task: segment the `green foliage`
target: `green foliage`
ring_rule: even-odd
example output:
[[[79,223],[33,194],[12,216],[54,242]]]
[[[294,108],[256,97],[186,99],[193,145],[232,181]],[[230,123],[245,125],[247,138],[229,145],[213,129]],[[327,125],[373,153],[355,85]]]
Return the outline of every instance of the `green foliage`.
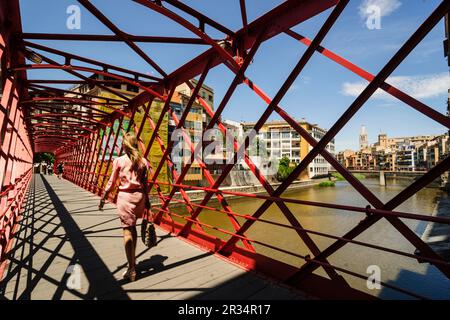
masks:
[[[55,159],[55,158],[54,154],[50,153],[36,153],[34,157],[34,163],[42,163],[40,162],[54,163]]]
[[[338,181],[346,181],[346,179],[339,173],[335,172],[331,175]],[[359,180],[364,180],[366,178],[365,175],[358,173],[353,173],[353,176]]]
[[[335,186],[335,182],[333,181],[324,181],[320,183],[319,186],[320,187],[333,187]]]
[[[337,181],[345,181],[344,177],[339,173],[335,172],[331,174],[333,175],[332,176],[335,178],[336,178]]]
[[[279,165],[279,166],[277,174],[277,180],[281,182],[285,181],[287,178],[295,168],[295,166],[291,165],[290,159],[286,157],[284,157],[280,160]]]

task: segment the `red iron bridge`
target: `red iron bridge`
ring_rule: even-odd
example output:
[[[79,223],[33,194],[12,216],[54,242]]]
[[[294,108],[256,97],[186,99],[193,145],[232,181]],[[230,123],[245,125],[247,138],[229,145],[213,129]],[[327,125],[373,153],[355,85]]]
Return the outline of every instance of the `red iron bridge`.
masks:
[[[91,34],[23,33],[19,0],[0,1],[0,55],[1,61],[0,154],[0,298],[9,299],[331,299],[337,298],[374,299],[378,296],[353,285],[355,279],[365,284],[373,275],[366,272],[368,266],[334,262],[334,257],[349,248],[362,247],[374,254],[405,258],[410,264],[426,264],[437,270],[444,279],[450,279],[450,264],[410,227],[410,221],[450,226],[450,218],[401,211],[397,208],[450,169],[450,156],[400,190],[391,200],[383,201],[345,168],[327,151],[326,147],[379,88],[417,112],[450,129],[450,118],[388,83],[387,79],[449,11],[450,1],[438,2],[434,10],[380,70],[372,74],[321,45],[350,1],[339,0],[287,0],[251,21],[247,16],[246,0],[239,0],[243,28],[232,30],[184,2],[176,0],[135,0],[130,2],[165,18],[194,35],[190,38],[127,34],[90,0],[77,1],[109,31],[108,35]],[[235,165],[227,163],[220,174],[213,177],[205,163],[192,152],[192,159],[199,163],[206,181],[206,187],[193,187],[184,180],[191,166],[187,163],[178,173],[171,158],[173,141],[166,142],[159,134],[164,119],[174,120],[177,129],[184,130],[187,117],[194,103],[200,104],[210,119],[204,130],[216,128],[225,134],[227,130],[220,117],[239,86],[245,88],[266,104],[254,128],[257,132],[272,115],[280,116],[312,146],[311,150],[284,182],[274,187],[245,152],[251,143],[249,136],[242,144],[234,143],[235,163],[239,154],[265,190],[266,194],[237,192],[220,187]],[[131,130],[139,137],[142,154],[148,158],[151,149],[160,151],[150,182],[154,204],[152,211],[159,238],[157,247],[149,249],[140,244],[137,251],[139,276],[137,282],[127,283],[119,277],[125,267],[120,228],[114,210],[114,193],[102,213],[96,208],[112,165],[112,155],[122,153],[119,135]],[[279,102],[315,55],[326,57],[348,72],[368,81],[367,87],[342,113],[322,139],[317,141],[286,112]],[[322,155],[364,199],[365,206],[356,206],[351,203],[328,203],[289,198],[283,194],[318,155]],[[304,49],[303,54],[272,98],[249,77],[247,71],[264,41],[286,35],[294,39],[292,50]],[[144,73],[58,49],[58,42],[78,53],[74,41],[123,43],[147,63],[152,73]],[[200,54],[167,74],[138,44],[142,43],[187,44],[205,48]],[[302,221],[301,208],[310,207],[333,210],[336,215],[351,213],[359,217],[350,228],[340,235],[307,228]],[[224,66],[233,79],[214,111],[199,93],[209,71],[218,66]],[[379,238],[389,238],[395,232],[409,245],[410,250],[399,250],[362,239],[367,230],[381,223],[388,223],[392,233],[379,234]],[[33,155],[43,152],[54,153],[56,163],[65,162],[64,178],[33,173]],[[176,86],[187,83],[193,92],[181,116],[173,112],[170,102]],[[294,31],[295,27],[326,11],[327,16],[314,38],[310,39]],[[230,194],[261,203],[255,212],[237,212],[227,199]],[[428,299],[410,286],[400,286],[381,277],[380,286],[415,299]],[[99,96],[61,89],[58,84],[85,84],[98,87],[111,96]],[[140,93],[131,99],[113,88],[112,84],[126,84],[140,88]],[[224,216],[231,228],[209,224],[204,213]],[[265,225],[277,241],[267,241],[264,234],[251,232],[260,225]],[[268,250],[294,257],[298,263],[288,263],[268,254]],[[264,216],[269,207],[276,207],[283,219],[275,221]],[[204,191],[201,201],[191,201],[189,190]],[[162,101],[162,109],[157,118],[150,107],[154,101]],[[45,70],[43,79],[29,79],[28,74],[35,70]],[[287,244],[282,241],[286,232],[295,233],[295,239]],[[161,178],[163,169],[167,167],[171,178],[168,182]],[[188,214],[181,214],[174,209],[182,203]],[[193,152],[195,148],[187,131],[185,137]],[[317,238],[327,238],[327,245],[318,245]],[[57,78],[63,72],[77,79]],[[39,44],[39,40],[47,40],[55,47]],[[152,133],[144,144],[143,133]],[[85,74],[103,75],[96,79]],[[82,105],[85,112],[72,107]],[[224,36],[217,40],[211,34]]]

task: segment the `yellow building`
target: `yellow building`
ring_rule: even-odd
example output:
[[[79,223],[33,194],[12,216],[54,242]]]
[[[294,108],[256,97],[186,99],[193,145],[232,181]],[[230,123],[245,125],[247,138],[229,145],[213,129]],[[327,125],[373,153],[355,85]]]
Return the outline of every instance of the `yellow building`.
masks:
[[[207,124],[210,118],[200,103],[196,99],[185,119],[184,127],[190,137],[190,141],[194,150],[198,147],[198,144],[202,142],[204,128]],[[177,123],[170,117],[168,124],[169,138],[175,141],[172,159],[175,165],[175,168],[178,174],[181,174],[183,168],[191,162],[191,149],[189,144],[180,133],[173,134]],[[184,83],[177,86],[171,101],[171,108],[178,119],[180,119],[190,99],[194,89]],[[198,161],[194,160],[189,169],[184,179],[185,184],[198,186],[202,185],[204,178],[204,173]],[[213,109],[214,97],[214,93],[213,89],[203,84],[199,91],[199,96]],[[203,160],[203,146],[199,148],[198,157]],[[195,88],[198,81],[194,79],[190,81]]]
[[[171,117],[169,120],[169,137],[174,141],[172,161],[174,162],[175,168],[178,174],[181,174],[182,169],[191,161],[191,150],[188,141],[184,137],[181,130],[175,134],[176,123]],[[194,150],[202,140],[203,120],[203,108],[198,103],[194,103],[187,116],[184,125],[186,134],[189,135],[190,141]],[[171,103],[171,108],[178,119],[181,118],[190,97],[186,94],[176,91],[173,96]],[[194,161],[191,165],[184,179],[184,183],[192,185],[200,185],[203,178],[203,173],[198,162],[199,161]],[[201,149],[199,154],[201,157]]]
[[[123,100],[114,94],[97,86],[84,85],[75,87],[71,91],[93,95],[106,98],[103,101],[97,100],[99,102],[106,102],[106,99],[112,99]],[[101,157],[97,162],[97,166],[96,171],[102,174],[111,174],[111,164],[106,172],[106,163],[112,155],[112,158],[118,156],[117,150],[120,150],[122,145],[122,133],[120,133],[117,142],[117,147],[111,155],[108,151],[105,154],[103,166],[101,163]],[[137,87],[127,84],[115,84],[110,86],[115,91],[129,98],[135,97],[140,91]],[[162,157],[163,153],[160,146],[156,140],[151,147],[148,158],[153,169],[156,169]],[[155,98],[149,110],[149,115],[155,124],[161,115],[163,106],[163,102]],[[168,137],[168,116],[165,114],[160,128],[157,135],[161,138],[163,144],[167,147]],[[146,149],[153,133],[152,127],[147,119],[140,137],[140,138]],[[135,127],[138,131],[144,118],[144,111],[147,106],[147,104],[137,109],[134,119]],[[166,183],[170,183],[168,166],[164,165],[158,176],[158,180]],[[113,129],[113,134],[117,134],[119,120],[116,120],[111,128],[106,128],[102,134],[106,135],[103,144],[103,151],[106,144],[106,140],[109,134],[109,130]],[[127,130],[130,119],[125,116],[123,126],[124,130]],[[161,184],[161,192],[166,193],[170,190],[169,186]],[[100,80],[109,80],[100,75],[93,75],[92,78]],[[89,109],[79,106],[74,106],[82,111],[89,112]],[[99,109],[104,111],[111,112],[110,108],[100,106]],[[108,145],[113,145],[113,137]],[[120,106],[113,106],[116,108],[120,108]],[[99,185],[102,182],[100,178]],[[99,171],[102,166],[101,173]],[[154,189],[152,192],[156,192]]]
[[[158,134],[165,147],[170,139],[176,139],[171,156],[174,163],[176,172],[180,174],[183,168],[190,161],[190,150],[189,145],[185,142],[178,145],[180,137],[173,137],[173,132],[176,126],[175,119],[169,114],[165,114]],[[184,126],[193,144],[194,149],[202,140],[203,128],[210,119],[199,102],[197,100],[191,108],[186,118]],[[171,109],[176,118],[180,119],[193,91],[186,83],[180,85],[176,88],[170,103]],[[96,86],[86,85],[74,87],[71,91],[99,96],[104,98],[117,99],[121,100],[118,96]],[[201,185],[203,180],[204,175],[198,162],[196,160],[189,169],[184,179],[183,183],[193,185]],[[122,84],[119,83],[108,86],[118,93],[127,97],[132,98],[142,91],[138,87],[127,84]],[[156,140],[152,145],[149,154],[149,159],[153,168],[157,167],[163,154],[160,146]],[[149,112],[150,118],[156,123],[161,114],[164,103],[156,98],[152,103]],[[214,93],[213,89],[205,85],[199,90],[199,94],[213,110],[214,97]],[[148,121],[144,125],[144,127],[140,137],[145,147],[147,147],[153,132],[152,127]],[[139,108],[135,115],[134,121],[137,128],[139,128],[143,120],[145,110],[147,105]],[[165,165],[159,175],[158,180],[165,182],[172,180],[172,174],[170,173],[167,165]],[[98,75],[94,75],[90,78],[101,80],[114,80]],[[112,127],[114,133],[116,133],[118,126],[118,120]],[[120,150],[121,145],[121,136],[119,135],[117,146]],[[161,189],[165,192],[169,189],[167,186],[161,185]],[[80,110],[89,112],[89,109],[78,106]],[[110,108],[100,107],[101,110],[110,112]],[[198,81],[194,79],[191,82],[195,88]],[[126,130],[129,119],[125,119],[124,127]],[[106,166],[103,166],[101,174],[106,173]],[[111,155],[108,152],[105,160],[107,161]],[[109,128],[107,128],[105,134],[109,134]],[[98,164],[97,171],[99,170],[101,164]],[[117,156],[115,151],[112,156]],[[203,156],[200,150],[200,156]],[[111,172],[111,166],[108,171]]]

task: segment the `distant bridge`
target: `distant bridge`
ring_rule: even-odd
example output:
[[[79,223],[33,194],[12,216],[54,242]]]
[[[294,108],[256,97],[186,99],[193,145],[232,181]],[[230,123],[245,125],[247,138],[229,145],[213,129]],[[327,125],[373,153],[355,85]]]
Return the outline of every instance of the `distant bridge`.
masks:
[[[416,179],[426,174],[428,171],[423,170],[413,171],[402,171],[370,170],[347,170],[351,173],[354,174],[373,175],[379,176],[380,181],[380,185],[386,185],[386,177],[410,177]],[[442,175],[448,175],[448,171],[445,172],[434,180],[434,185],[438,186],[442,185],[444,180],[446,181],[448,179],[442,179]],[[333,173],[337,172],[336,170],[332,170],[329,172]]]
[[[423,170],[417,171],[399,171],[379,170],[348,170],[349,172],[353,174],[357,173],[367,175],[378,175],[382,173],[386,175],[405,176],[419,176],[424,175],[427,171]],[[338,172],[335,170],[331,170],[331,172]]]

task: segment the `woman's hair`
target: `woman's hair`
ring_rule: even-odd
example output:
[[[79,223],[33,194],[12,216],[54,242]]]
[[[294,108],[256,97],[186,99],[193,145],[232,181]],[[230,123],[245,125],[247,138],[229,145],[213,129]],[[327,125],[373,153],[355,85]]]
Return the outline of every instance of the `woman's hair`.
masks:
[[[144,165],[143,158],[141,153],[138,147],[138,143],[137,138],[135,134],[131,132],[127,133],[126,133],[123,140],[123,144],[125,152],[132,162],[132,166],[133,170],[136,170]]]

